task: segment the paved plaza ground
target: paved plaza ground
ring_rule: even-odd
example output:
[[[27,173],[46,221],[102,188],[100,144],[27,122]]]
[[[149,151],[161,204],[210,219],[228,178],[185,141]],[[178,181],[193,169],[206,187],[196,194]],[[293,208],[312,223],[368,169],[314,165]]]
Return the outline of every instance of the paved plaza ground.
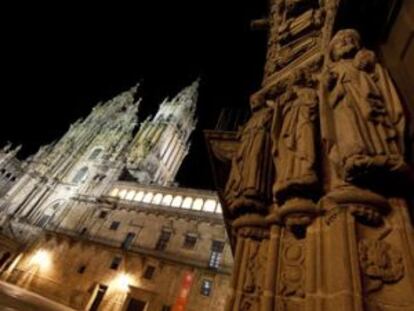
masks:
[[[28,291],[7,283],[0,281],[0,311],[74,311],[73,309],[63,306],[34,293]]]

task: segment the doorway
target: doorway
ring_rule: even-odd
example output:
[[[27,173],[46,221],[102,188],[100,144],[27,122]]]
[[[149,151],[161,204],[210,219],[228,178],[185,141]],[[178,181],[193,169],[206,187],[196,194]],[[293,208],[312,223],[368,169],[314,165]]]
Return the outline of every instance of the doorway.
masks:
[[[142,301],[137,299],[131,298],[128,304],[126,311],[144,311],[146,306],[146,302]]]
[[[90,311],[97,311],[102,301],[107,289],[107,286],[99,284],[94,300],[89,310]]]

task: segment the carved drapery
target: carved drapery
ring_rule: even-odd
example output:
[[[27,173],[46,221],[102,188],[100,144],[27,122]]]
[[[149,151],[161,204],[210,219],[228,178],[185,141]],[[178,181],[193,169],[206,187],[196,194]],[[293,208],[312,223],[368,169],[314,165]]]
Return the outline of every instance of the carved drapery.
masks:
[[[391,80],[384,68],[377,62],[374,53],[361,47],[359,35],[355,30],[347,29],[338,32],[331,41],[329,48],[329,52],[331,60],[325,76],[326,100],[322,122],[323,136],[327,144],[329,157],[334,164],[338,175],[346,181],[356,182],[367,179],[370,181],[369,175],[383,171],[387,173],[402,171],[406,168],[403,156],[404,150],[403,141],[405,126],[405,120],[402,106]]]
[[[338,1],[286,0],[272,0],[268,19],[257,21],[255,25],[268,26],[269,33],[267,57],[262,88],[251,97],[252,116],[240,133],[240,148],[233,160],[232,170],[226,187],[225,198],[230,223],[236,241],[235,264],[232,295],[228,301],[227,311],[246,310],[259,310],[263,311],[290,310],[322,311],[327,310],[409,311],[414,302],[414,229],[409,219],[408,204],[402,192],[395,189],[407,187],[407,179],[403,178],[408,169],[404,156],[404,136],[406,116],[391,79],[372,51],[363,48],[359,33],[351,28],[333,32]],[[399,181],[397,187],[389,183]]]

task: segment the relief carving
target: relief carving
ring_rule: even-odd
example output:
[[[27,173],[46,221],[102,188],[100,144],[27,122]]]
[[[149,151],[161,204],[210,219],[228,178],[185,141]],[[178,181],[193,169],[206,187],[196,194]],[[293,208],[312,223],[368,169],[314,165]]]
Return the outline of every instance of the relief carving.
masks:
[[[273,166],[271,156],[271,138],[270,131],[273,115],[273,109],[265,105],[264,100],[260,98],[253,97],[251,101],[252,111],[252,115],[240,133],[240,143],[239,148],[232,161],[232,166],[229,178],[226,186],[225,195],[229,209],[235,213],[240,210],[252,209],[260,213],[265,213],[267,204],[271,199],[271,182],[273,174]]]
[[[396,283],[404,277],[404,268],[403,259],[401,253],[390,245],[389,243],[379,240],[362,239],[359,243],[359,258],[361,269],[364,274],[368,279],[366,286],[366,291],[369,292],[375,291],[381,289],[384,284]]]
[[[403,157],[403,138],[405,121],[401,104],[391,80],[384,68],[378,63],[373,52],[361,48],[360,37],[357,31],[350,29],[338,31],[330,43],[329,51],[332,62],[325,76],[324,80],[327,93],[326,97],[327,101],[322,114],[323,135],[328,145],[329,157],[335,165],[337,172],[342,179],[349,182],[360,182],[369,177],[370,173],[403,171],[406,167]]]
[[[292,296],[304,298],[305,294],[304,286],[305,282],[305,268],[304,264],[305,260],[304,244],[302,242],[295,239],[289,236],[282,250],[282,264],[280,285],[279,292],[282,296],[288,297]]]
[[[272,130],[273,152],[277,174],[277,178],[274,187],[274,191],[276,198],[284,200],[289,192],[293,192],[297,189],[314,189],[318,181],[317,175],[315,170],[316,152],[316,137],[315,133],[319,101],[314,81],[312,81],[310,73],[306,70],[300,70],[290,76],[287,91],[275,102],[275,113]]]
[[[279,40],[280,44],[285,44],[293,40],[299,36],[305,33],[314,29],[320,28],[323,24],[324,20],[324,11],[320,9],[311,9],[299,16],[288,20],[280,26],[278,30],[279,34]]]

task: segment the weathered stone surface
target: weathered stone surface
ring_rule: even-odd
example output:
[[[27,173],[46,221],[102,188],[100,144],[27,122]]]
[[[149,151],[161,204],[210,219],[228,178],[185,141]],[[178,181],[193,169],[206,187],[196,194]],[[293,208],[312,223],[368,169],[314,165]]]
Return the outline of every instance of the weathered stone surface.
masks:
[[[339,15],[343,21],[345,1],[275,0],[270,2],[269,17],[252,23],[255,28],[267,28],[269,32],[268,51],[262,88],[251,96],[262,114],[254,113],[242,131],[249,130],[259,118],[262,125],[255,144],[247,144],[241,139],[240,152],[249,156],[233,158],[233,166],[225,193],[225,215],[232,228],[235,252],[235,264],[233,272],[233,292],[228,301],[226,310],[307,310],[368,310],[411,310],[414,302],[414,231],[410,216],[409,195],[405,190],[413,187],[409,180],[409,167],[406,155],[406,135],[408,116],[390,76],[373,51],[365,49],[358,30],[340,26]],[[257,191],[250,198],[244,197],[240,208],[234,208],[234,179],[236,171],[239,185],[250,184]],[[272,190],[270,197],[265,191],[271,184]],[[263,174],[263,168],[267,168],[273,174]]]

